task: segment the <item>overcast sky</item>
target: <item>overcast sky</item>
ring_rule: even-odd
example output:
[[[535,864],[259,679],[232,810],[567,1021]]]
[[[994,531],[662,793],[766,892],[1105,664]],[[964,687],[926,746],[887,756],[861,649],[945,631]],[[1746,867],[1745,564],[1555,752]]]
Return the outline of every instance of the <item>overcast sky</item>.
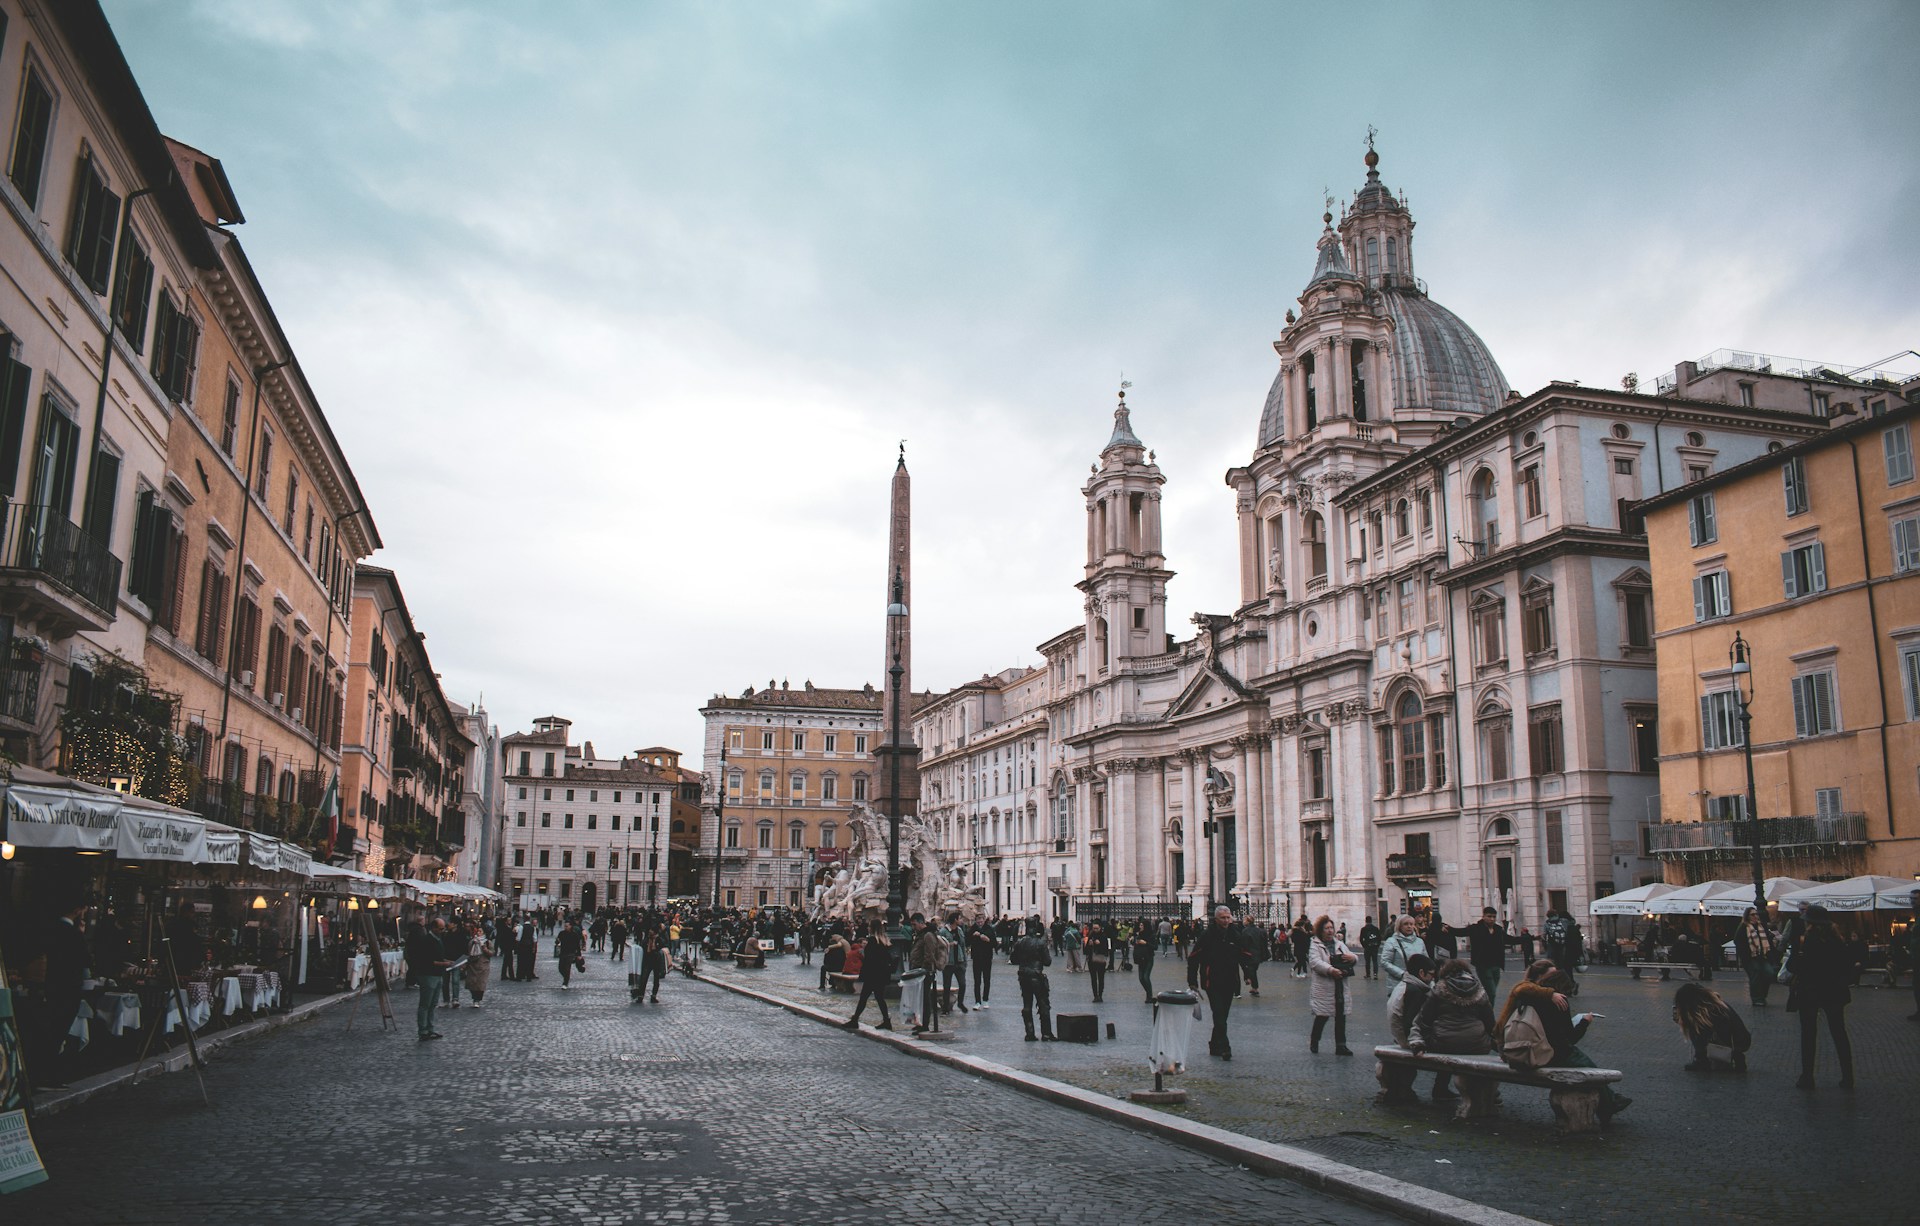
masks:
[[[1920,117],[1911,71],[1920,7],[1909,4],[1332,5],[1056,3],[435,3],[428,0],[105,0],[161,129],[222,159],[249,220],[239,231],[364,490],[449,696],[484,703],[506,732],[556,712],[605,754],[663,742],[698,754],[701,703],[773,679],[851,686],[882,681],[886,506],[896,442],[904,437],[915,489],[915,684],[940,689],[1037,658],[1034,645],[1078,622],[1084,530],[1080,485],[1105,438],[1123,371],[1138,431],[1165,471],[1171,628],[1237,604],[1234,508],[1222,474],[1249,458],[1284,316],[1311,273],[1323,196],[1359,188],[1366,126],[1378,126],[1383,178],[1414,210],[1420,270],[1434,296],[1480,332],[1517,390],[1557,378],[1609,385],[1729,346],[1859,366],[1920,345],[1915,234]]]

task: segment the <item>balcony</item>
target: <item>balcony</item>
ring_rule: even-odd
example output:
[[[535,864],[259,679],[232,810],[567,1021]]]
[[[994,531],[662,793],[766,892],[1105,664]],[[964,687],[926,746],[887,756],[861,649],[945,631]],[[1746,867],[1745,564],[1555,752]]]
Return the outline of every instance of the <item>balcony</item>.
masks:
[[[1843,813],[1815,816],[1795,816],[1759,820],[1761,848],[1807,856],[1867,846],[1868,842],[1865,813]],[[1657,857],[1735,858],[1751,855],[1754,823],[1745,821],[1670,822],[1647,828],[1649,850]]]
[[[51,507],[30,507],[9,504],[0,506],[5,521],[0,533],[0,610],[40,626],[52,638],[64,638],[80,630],[102,631],[114,621],[122,562]]]
[[[1396,880],[1434,877],[1437,871],[1435,861],[1431,854],[1415,853],[1396,853],[1388,856],[1386,862],[1386,870],[1388,878]]]
[[[13,648],[11,661],[0,681],[0,718],[24,730],[33,730],[38,720],[38,701],[44,660],[39,650],[25,643],[16,643]]]
[[[996,844],[979,844],[973,848],[973,852],[978,858],[991,859],[999,858],[1002,853]]]

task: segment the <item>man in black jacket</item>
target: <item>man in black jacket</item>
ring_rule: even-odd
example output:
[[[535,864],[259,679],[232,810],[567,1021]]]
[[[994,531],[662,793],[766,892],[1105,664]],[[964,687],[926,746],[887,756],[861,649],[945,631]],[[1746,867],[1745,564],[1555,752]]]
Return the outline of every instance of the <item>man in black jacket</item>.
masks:
[[[1210,1054],[1231,1061],[1231,1051],[1227,1025],[1232,1003],[1240,988],[1241,940],[1230,909],[1222,905],[1216,908],[1213,921],[1195,943],[1188,960],[1188,986],[1206,992],[1213,1020],[1213,1027],[1209,1045]]]
[[[1469,961],[1486,990],[1489,1000],[1499,1001],[1498,988],[1503,969],[1509,938],[1498,922],[1496,909],[1485,907],[1479,922],[1462,929],[1449,929],[1451,935],[1467,937],[1469,945]]]
[[[418,986],[417,1020],[419,1041],[437,1040],[444,1037],[434,1030],[435,1012],[439,1003],[445,970],[448,963],[443,946],[416,916],[408,927],[403,947],[408,971]]]
[[[1022,1013],[1026,1041],[1054,1041],[1050,1003],[1050,985],[1045,968],[1051,964],[1051,953],[1045,925],[1037,915],[1029,919],[1027,935],[1015,942],[1010,958],[1017,969],[1022,1001]],[[1040,1035],[1035,1035],[1034,1012],[1037,1005],[1040,1021]]]

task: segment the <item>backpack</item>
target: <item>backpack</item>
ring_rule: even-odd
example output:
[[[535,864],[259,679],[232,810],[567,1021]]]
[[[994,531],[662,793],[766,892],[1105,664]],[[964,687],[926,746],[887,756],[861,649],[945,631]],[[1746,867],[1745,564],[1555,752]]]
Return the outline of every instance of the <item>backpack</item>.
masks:
[[[1518,1071],[1526,1071],[1546,1066],[1553,1058],[1553,1049],[1545,1034],[1544,1027],[1536,1009],[1530,1005],[1520,1005],[1510,1016],[1501,1040],[1500,1053],[1508,1065]]]

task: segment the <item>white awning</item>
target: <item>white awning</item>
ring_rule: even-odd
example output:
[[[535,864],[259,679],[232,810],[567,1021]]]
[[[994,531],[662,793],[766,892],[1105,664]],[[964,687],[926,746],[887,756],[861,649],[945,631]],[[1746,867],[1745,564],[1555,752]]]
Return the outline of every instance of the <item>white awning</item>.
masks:
[[[258,869],[307,875],[311,860],[302,850],[267,836],[240,831],[189,812],[146,799],[36,772],[45,783],[10,782],[6,787],[4,810],[7,840],[19,846],[108,853],[126,861],[239,866],[242,838],[250,845],[249,864]]]
[[[1882,895],[1894,896],[1904,890],[1909,896],[1917,884],[1913,881],[1878,875],[1864,875],[1841,881],[1821,884],[1783,896],[1778,902],[1782,909],[1798,910],[1809,904],[1818,904],[1830,911],[1859,912],[1880,909],[1906,909],[1907,903],[1882,907],[1878,905]]]
[[[1652,883],[1594,900],[1590,905],[1590,915],[1637,915],[1646,913],[1648,902],[1673,891],[1675,887],[1662,883]]]

